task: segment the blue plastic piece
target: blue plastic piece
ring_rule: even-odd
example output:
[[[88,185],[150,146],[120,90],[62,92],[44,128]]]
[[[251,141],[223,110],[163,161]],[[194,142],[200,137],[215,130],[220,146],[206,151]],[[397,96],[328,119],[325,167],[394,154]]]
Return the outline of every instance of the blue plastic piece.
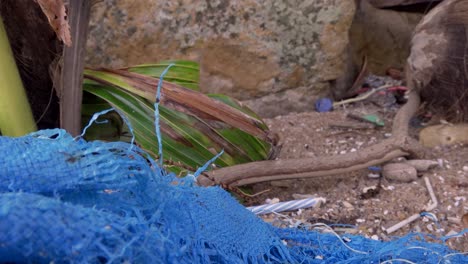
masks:
[[[328,112],[333,110],[333,101],[329,98],[321,98],[316,101],[315,106],[317,112]]]
[[[382,170],[383,169],[379,166],[370,166],[367,168],[371,171],[376,172],[381,172]]]

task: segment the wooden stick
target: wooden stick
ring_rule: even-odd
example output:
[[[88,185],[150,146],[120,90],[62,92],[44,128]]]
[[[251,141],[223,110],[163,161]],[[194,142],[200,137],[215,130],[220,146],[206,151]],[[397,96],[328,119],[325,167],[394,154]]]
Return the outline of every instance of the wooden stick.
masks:
[[[60,127],[65,129],[74,136],[80,135],[81,129],[81,115],[82,93],[82,83],[84,66],[85,50],[89,22],[91,10],[91,2],[88,0],[71,0],[69,3],[69,18],[73,43],[71,47],[64,47],[63,56],[63,65],[60,84],[61,95],[60,102]]]

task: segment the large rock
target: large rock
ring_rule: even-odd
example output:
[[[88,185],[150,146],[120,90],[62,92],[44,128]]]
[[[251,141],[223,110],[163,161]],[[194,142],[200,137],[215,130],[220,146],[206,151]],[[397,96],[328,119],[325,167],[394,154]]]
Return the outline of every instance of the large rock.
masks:
[[[348,42],[348,31],[354,15],[355,7],[355,0],[336,0],[332,1],[316,0],[301,1],[297,0],[251,0],[237,1],[223,0],[199,1],[105,0],[94,7],[89,39],[87,63],[91,66],[108,66],[115,67],[173,59],[188,59],[200,61],[202,71],[201,86],[203,91],[228,94],[242,100],[250,100],[250,106],[265,117],[293,111],[313,110],[314,95],[329,90],[328,81],[336,79],[343,74]],[[299,100],[284,100],[291,96]],[[260,97],[265,97],[260,100],[252,100]]]
[[[371,5],[368,0],[358,0],[355,18],[350,29],[350,47],[349,60],[347,65],[347,69],[342,76],[332,83],[332,89],[334,97],[338,99],[345,97],[355,78],[359,70],[357,66],[362,64],[365,55],[367,58],[367,66],[368,72],[384,76],[388,67],[403,68],[409,55],[411,35],[414,29],[423,16],[423,14],[418,12],[409,12],[384,9],[379,9]],[[389,1],[395,4],[397,2],[406,2],[404,1]]]
[[[357,62],[361,62],[363,56],[367,54],[370,70],[376,74],[385,74],[385,70],[389,67],[398,67],[403,68],[409,55],[411,37],[414,29],[422,18],[424,14],[416,12],[407,12],[384,9],[378,9],[369,4],[366,0],[361,0],[358,7],[355,19],[350,31],[351,41],[354,51],[357,55]]]
[[[452,122],[468,122],[468,62],[467,58],[468,34],[468,0],[445,0],[431,10],[417,26],[411,41],[411,53],[408,59],[408,80],[420,93],[422,99],[426,105],[426,109],[438,116]]]

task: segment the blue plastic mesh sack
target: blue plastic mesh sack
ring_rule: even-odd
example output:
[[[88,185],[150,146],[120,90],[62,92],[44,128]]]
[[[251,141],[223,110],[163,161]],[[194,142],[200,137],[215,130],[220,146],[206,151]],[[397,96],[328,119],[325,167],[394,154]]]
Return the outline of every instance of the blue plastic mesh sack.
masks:
[[[139,148],[123,142],[106,143],[98,141],[88,142],[81,139],[75,140],[63,130],[42,130],[20,138],[0,137],[0,193],[0,262],[33,263],[260,263],[381,263],[386,261],[402,259],[414,263],[468,263],[468,257],[453,251],[442,245],[425,242],[423,236],[411,235],[388,242],[376,241],[357,236],[338,237],[334,235],[296,229],[280,229],[263,222],[240,204],[221,188],[194,186],[192,178],[179,179],[163,171]]]
[[[194,263],[243,261],[260,262],[258,252],[264,252],[268,258],[287,253],[271,227],[264,225],[220,188],[203,188],[193,187],[188,180],[180,180],[172,175],[167,175],[137,147],[122,142],[114,143],[76,141],[62,130],[45,130],[20,138],[0,137],[0,151],[7,154],[0,158],[0,237],[0,256],[3,261],[29,260],[46,263],[61,260],[73,262],[96,263],[126,260],[139,263]],[[256,243],[252,243],[252,234],[262,234],[255,239]],[[215,217],[215,209],[220,216],[224,218]]]

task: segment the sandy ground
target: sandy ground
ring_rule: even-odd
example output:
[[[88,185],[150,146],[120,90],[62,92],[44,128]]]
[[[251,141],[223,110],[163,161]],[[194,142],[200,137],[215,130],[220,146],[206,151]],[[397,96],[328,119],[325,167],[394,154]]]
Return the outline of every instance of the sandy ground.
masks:
[[[438,162],[439,166],[425,173],[411,183],[396,182],[382,178],[381,180],[369,177],[370,170],[362,170],[347,174],[311,179],[286,180],[257,184],[253,186],[254,192],[268,191],[250,200],[250,204],[263,204],[268,199],[278,198],[282,202],[309,195],[327,199],[320,207],[278,214],[262,215],[264,220],[280,226],[305,226],[316,223],[337,224],[349,224],[356,227],[340,230],[344,232],[359,234],[376,239],[386,240],[413,232],[421,232],[441,237],[463,231],[462,216],[468,212],[468,146],[455,145],[448,147],[438,147],[427,150],[425,157]],[[378,107],[368,102],[360,102],[325,113],[312,112],[286,115],[266,120],[271,130],[279,134],[282,147],[279,159],[287,159],[338,155],[359,150],[376,143],[391,135],[391,122],[398,106],[388,107]],[[335,124],[340,124],[351,121],[345,116],[350,113],[359,115],[366,114],[376,114],[385,120],[385,127],[377,129],[340,129],[329,126]],[[412,215],[420,213],[431,200],[423,176],[430,178],[439,205],[430,212],[434,215],[420,218],[389,235],[385,230]],[[468,252],[468,235],[448,239],[446,244],[455,249]],[[382,189],[373,197],[362,197],[365,188],[379,185],[380,180]],[[419,128],[411,127],[411,134],[417,137]]]

